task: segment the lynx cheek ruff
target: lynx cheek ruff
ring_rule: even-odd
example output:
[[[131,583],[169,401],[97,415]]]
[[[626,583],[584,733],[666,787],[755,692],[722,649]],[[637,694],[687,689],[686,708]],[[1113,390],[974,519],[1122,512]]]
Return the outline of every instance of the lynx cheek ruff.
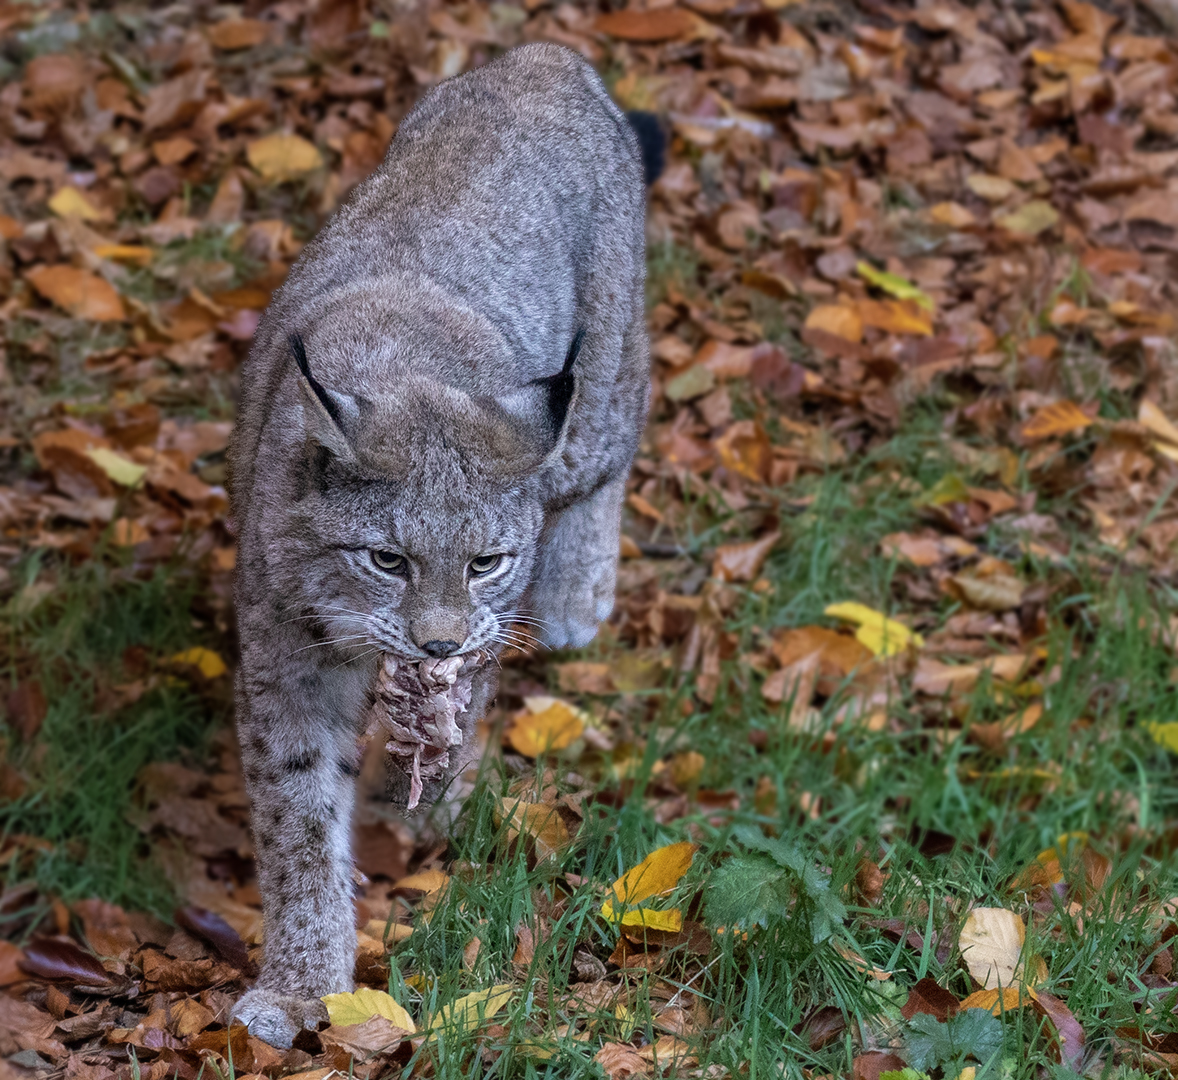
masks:
[[[365,734],[368,739],[382,729],[390,735],[384,747],[392,760],[410,779],[410,791],[406,809],[413,810],[418,806],[423,790],[423,781],[443,779],[450,764],[450,750],[461,745],[464,737],[456,721],[457,714],[465,712],[471,700],[473,675],[489,660],[489,653],[478,653],[414,662],[386,654],[377,676],[376,697]]]

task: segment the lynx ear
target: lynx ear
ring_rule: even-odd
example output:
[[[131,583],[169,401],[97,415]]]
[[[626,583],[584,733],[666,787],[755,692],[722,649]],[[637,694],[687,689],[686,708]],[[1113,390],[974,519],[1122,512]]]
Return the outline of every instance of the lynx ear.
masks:
[[[585,332],[583,328],[577,330],[571,343],[562,370],[554,375],[533,380],[517,391],[498,400],[498,404],[510,415],[522,421],[536,450],[536,459],[531,466],[541,468],[558,458],[564,447],[569,423],[578,392],[578,379],[574,366],[579,354]]]
[[[298,382],[304,398],[304,414],[307,418],[307,436],[330,451],[342,462],[355,461],[355,453],[349,437],[359,417],[359,408],[355,399],[326,389],[311,373],[302,339],[297,332],[289,337],[289,345],[299,370]]]

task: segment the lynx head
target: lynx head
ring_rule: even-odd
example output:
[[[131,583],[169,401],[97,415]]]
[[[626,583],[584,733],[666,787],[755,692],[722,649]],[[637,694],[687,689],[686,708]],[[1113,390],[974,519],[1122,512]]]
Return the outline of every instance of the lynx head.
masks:
[[[304,546],[298,603],[328,641],[355,655],[376,650],[416,659],[472,652],[511,643],[511,624],[535,622],[517,608],[530,581],[543,522],[540,481],[547,463],[559,458],[576,392],[574,365],[582,334],[576,335],[560,374],[535,381],[501,398],[477,398],[454,387],[425,379],[405,379],[393,394],[364,397],[327,389],[314,375],[301,337],[291,336],[290,347],[298,372],[307,440],[298,493],[300,544]]]

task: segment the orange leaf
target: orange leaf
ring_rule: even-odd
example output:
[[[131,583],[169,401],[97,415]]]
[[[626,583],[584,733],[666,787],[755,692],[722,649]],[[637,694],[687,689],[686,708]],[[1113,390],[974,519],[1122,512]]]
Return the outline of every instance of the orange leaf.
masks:
[[[893,300],[878,301],[867,299],[859,299],[856,306],[863,325],[878,328],[888,333],[933,336],[932,317],[913,302]]]
[[[999,989],[979,990],[970,995],[960,1003],[960,1010],[975,1009],[984,1009],[996,1016],[1005,1011],[1015,1010],[1023,1005],[1025,1001],[1018,987],[1009,986]]]
[[[731,471],[756,483],[763,483],[768,479],[772,460],[772,447],[766,433],[756,421],[744,420],[732,424],[714,443],[722,464]]]
[[[1022,432],[1024,438],[1030,441],[1034,441],[1084,430],[1094,422],[1077,404],[1069,400],[1063,400],[1046,406],[1035,413],[1024,426]]]
[[[599,31],[621,40],[639,42],[658,42],[686,36],[697,30],[698,20],[689,12],[679,8],[669,7],[649,11],[627,10],[613,12],[599,16],[594,27]]]
[[[862,339],[863,329],[863,321],[857,309],[844,305],[822,305],[812,310],[805,320],[804,329],[822,331],[858,344]]]
[[[119,321],[125,319],[125,310],[119,294],[105,279],[81,269],[66,265],[41,266],[28,272],[26,277],[35,290],[45,298],[75,317],[97,321]]]

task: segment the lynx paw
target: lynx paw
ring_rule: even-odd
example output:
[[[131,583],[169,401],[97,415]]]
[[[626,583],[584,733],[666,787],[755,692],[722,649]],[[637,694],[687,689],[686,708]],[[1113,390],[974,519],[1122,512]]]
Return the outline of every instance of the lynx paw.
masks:
[[[296,1036],[303,1030],[316,1030],[319,1023],[328,1020],[328,1014],[323,1001],[284,996],[272,990],[256,988],[246,993],[236,1004],[233,1011],[233,1020],[247,1026],[250,1034],[278,1049],[290,1049]]]

